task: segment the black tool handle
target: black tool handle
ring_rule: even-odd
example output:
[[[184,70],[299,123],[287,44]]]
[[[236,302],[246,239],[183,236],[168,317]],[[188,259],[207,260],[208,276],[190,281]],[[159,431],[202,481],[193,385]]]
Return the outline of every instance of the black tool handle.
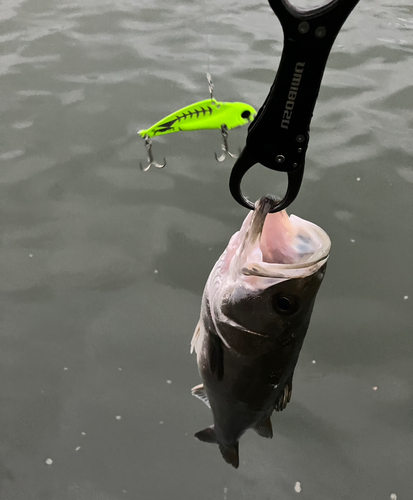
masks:
[[[249,128],[246,146],[254,149],[258,162],[271,169],[289,172],[301,165],[304,161],[309,138],[309,127],[330,50],[341,27],[359,0],[336,0],[326,5],[307,12],[295,10],[286,0],[269,0],[270,5],[282,24],[284,35],[284,46],[280,63],[275,80],[263,105]]]
[[[323,74],[332,45],[343,24],[359,0],[333,0],[326,5],[306,11],[296,9],[286,0],[269,0],[270,5],[282,25],[284,36],[284,45],[280,63],[274,82],[266,99],[249,128],[244,153],[234,166],[230,188],[233,195],[240,203],[251,208],[251,202],[247,204],[240,200],[236,193],[236,178],[247,166],[237,165],[239,161],[248,157],[250,163],[260,163],[270,169],[291,173],[296,172],[295,178],[301,183],[307,147],[309,140],[309,129]],[[299,186],[292,190],[298,195]]]

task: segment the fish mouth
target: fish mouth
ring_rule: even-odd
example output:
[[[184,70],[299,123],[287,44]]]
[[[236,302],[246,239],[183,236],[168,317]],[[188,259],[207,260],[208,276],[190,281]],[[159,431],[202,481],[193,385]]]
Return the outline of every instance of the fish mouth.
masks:
[[[244,276],[253,276],[265,278],[277,278],[288,279],[308,276],[314,273],[325,263],[328,258],[331,246],[330,238],[325,231],[315,224],[294,215],[288,216],[285,210],[274,213],[269,213],[278,201],[272,197],[266,196],[257,201],[255,211],[248,215],[239,233],[241,242],[238,253],[238,268]]]

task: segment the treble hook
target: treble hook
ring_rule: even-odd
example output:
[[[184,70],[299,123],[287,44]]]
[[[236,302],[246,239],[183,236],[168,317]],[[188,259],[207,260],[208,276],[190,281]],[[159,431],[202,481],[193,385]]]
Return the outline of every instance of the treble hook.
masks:
[[[164,164],[160,164],[155,161],[154,161],[153,157],[152,148],[152,143],[148,135],[146,135],[144,139],[145,143],[145,146],[147,150],[148,165],[144,168],[141,161],[140,164],[141,170],[145,172],[148,171],[151,166],[153,166],[157,168],[161,168],[165,167],[166,163],[166,159],[164,157]]]
[[[228,148],[228,129],[227,127],[224,123],[221,127],[221,131],[223,142],[221,146],[222,151],[223,149],[223,153],[219,158],[215,152],[215,157],[218,162],[223,162],[228,154],[231,158],[237,159],[239,157],[238,156],[231,153]]]

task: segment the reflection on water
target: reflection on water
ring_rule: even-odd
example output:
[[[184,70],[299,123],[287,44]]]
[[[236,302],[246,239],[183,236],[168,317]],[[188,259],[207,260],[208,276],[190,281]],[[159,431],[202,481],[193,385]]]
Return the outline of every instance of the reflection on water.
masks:
[[[1,314],[0,497],[13,499],[40,498],[79,499],[158,498],[292,498],[296,482],[301,482],[301,493],[312,499],[409,497],[411,466],[412,329],[411,222],[412,205],[411,70],[413,11],[410,1],[361,0],[336,40],[315,110],[303,189],[290,211],[325,228],[333,243],[328,274],[320,291],[305,346],[295,372],[294,396],[287,411],[277,414],[273,440],[259,440],[248,431],[243,438],[241,466],[237,472],[225,466],[214,447],[201,446],[192,436],[205,422],[205,409],[194,401],[189,390],[199,377],[188,349],[206,276],[246,213],[228,195],[229,164],[217,164],[212,155],[221,145],[215,131],[176,134],[173,142],[159,137],[155,154],[168,159],[168,168],[142,174],[138,165],[146,150],[135,132],[173,110],[206,97],[205,72],[211,71],[218,100],[247,102],[258,108],[265,98],[277,68],[282,46],[281,28],[267,3],[259,1],[197,2],[85,0],[13,0],[0,5],[2,144],[0,154],[2,249],[0,256],[2,307]],[[258,195],[278,191],[278,177],[262,176],[260,170],[248,180]],[[234,150],[245,141],[245,127],[230,134]]]

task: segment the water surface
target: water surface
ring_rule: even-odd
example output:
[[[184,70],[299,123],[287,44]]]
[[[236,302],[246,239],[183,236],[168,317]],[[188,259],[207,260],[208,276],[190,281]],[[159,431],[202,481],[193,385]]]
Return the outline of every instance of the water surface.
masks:
[[[313,118],[304,185],[290,211],[323,227],[333,240],[331,258],[296,372],[292,402],[284,412],[273,416],[274,439],[265,441],[250,431],[240,440],[241,467],[236,471],[222,461],[217,448],[196,441],[192,434],[212,423],[210,411],[189,393],[199,380],[194,356],[189,356],[189,343],[199,315],[200,298],[208,273],[247,212],[233,201],[227,188],[231,162],[219,165],[212,154],[220,149],[219,131],[174,134],[157,139],[153,151],[159,162],[165,155],[169,164],[164,170],[141,173],[138,160],[146,158],[143,142],[135,134],[174,110],[209,96],[205,72],[213,73],[216,99],[248,102],[258,108],[265,99],[277,68],[282,47],[282,31],[266,1],[112,0],[7,0],[0,7],[1,217],[0,288],[2,296],[0,342],[0,497],[9,500],[225,499],[291,499],[330,500],[411,498],[413,365],[412,314],[413,181],[412,102],[413,7],[409,1],[361,0],[336,40]],[[285,177],[255,166],[245,183],[253,198],[267,193],[282,194]],[[229,135],[233,150],[244,144],[245,128]],[[300,481],[301,494],[293,488]]]

